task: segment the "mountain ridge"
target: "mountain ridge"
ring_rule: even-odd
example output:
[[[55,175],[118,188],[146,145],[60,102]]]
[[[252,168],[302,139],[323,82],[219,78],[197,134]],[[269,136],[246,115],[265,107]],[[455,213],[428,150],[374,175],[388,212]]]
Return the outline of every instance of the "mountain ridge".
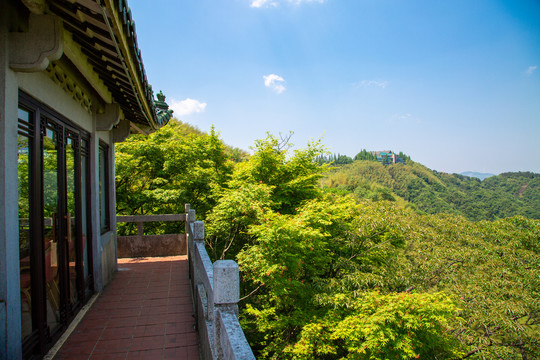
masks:
[[[334,168],[323,181],[323,186],[332,191],[349,193],[360,199],[370,199],[374,201],[385,200],[400,202],[421,212],[432,214],[439,213],[451,213],[461,215],[472,221],[499,219],[519,215],[540,220],[540,174],[528,172],[505,173],[491,176],[483,180],[459,174],[450,174],[430,169],[419,163],[410,160],[403,164],[384,165],[373,161],[357,160],[352,163]]]
[[[484,173],[472,171],[466,171],[459,174],[465,176],[479,178],[477,179],[483,180],[487,178],[492,176],[496,176],[496,174],[488,173]]]

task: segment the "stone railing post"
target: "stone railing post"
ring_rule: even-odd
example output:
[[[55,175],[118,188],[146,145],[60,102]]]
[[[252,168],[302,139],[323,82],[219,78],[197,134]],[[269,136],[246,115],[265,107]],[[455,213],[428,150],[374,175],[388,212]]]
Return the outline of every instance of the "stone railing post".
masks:
[[[230,260],[218,260],[213,265],[204,245],[205,230],[203,221],[196,221],[195,211],[186,203],[186,232],[188,236],[189,262],[190,275],[194,297],[194,303],[202,355],[205,359],[220,360],[256,360],[238,320],[238,305],[240,294],[239,268],[237,262]]]
[[[187,236],[189,233],[189,224],[195,222],[196,218],[196,214],[195,209],[191,209],[190,205],[191,204],[187,203],[185,205],[185,212],[186,216],[185,223],[185,232]]]
[[[231,260],[221,260],[215,262],[213,266],[214,278],[213,277],[214,295],[214,340],[215,358],[219,359],[236,360],[256,360],[242,330],[238,321],[238,304],[240,292],[239,275],[239,271],[238,264]]]
[[[215,311],[221,309],[233,310],[238,313],[238,304],[240,292],[239,279],[239,268],[237,263],[232,260],[218,260],[213,265],[213,278],[214,300]]]
[[[195,209],[190,209],[188,213],[188,219],[187,219],[189,223],[192,223],[196,221],[196,213]]]
[[[213,272],[214,276],[213,280],[214,296],[214,314],[213,318],[214,322],[214,348],[216,351],[217,359],[223,359],[228,358],[225,353],[228,353],[227,342],[223,337],[226,333],[226,327],[232,325],[227,323],[223,324],[220,320],[223,313],[233,313],[238,317],[239,285],[239,271],[238,264],[231,260],[217,260],[213,266]]]
[[[141,221],[137,222],[136,221],[137,227],[137,236],[142,236],[144,235],[143,222]]]
[[[203,291],[204,287],[203,283],[205,277],[209,277],[211,280],[212,273],[206,273],[203,263],[199,263],[200,267],[196,266],[194,267],[193,282],[193,293],[199,293]],[[204,249],[204,235],[205,237],[204,222],[202,221],[194,221],[192,224],[193,244],[194,248],[197,244],[201,244]],[[208,308],[205,316],[208,320],[213,321],[213,303],[211,298],[209,298],[207,304]],[[211,297],[212,293],[211,291],[206,291],[205,289],[206,296]],[[208,265],[212,265],[210,260],[208,257]],[[210,272],[213,270],[210,267]]]
[[[191,204],[187,203],[185,205],[185,232],[186,236],[188,239],[188,245],[189,243],[189,217],[190,205]],[[189,244],[188,246],[188,257],[189,255]]]
[[[204,227],[204,222],[202,221],[194,221],[192,224],[193,240],[196,241],[204,241],[205,232]]]
[[[188,274],[191,281],[192,289],[192,293],[194,293],[196,281],[195,283],[194,278],[194,270],[193,266],[194,266],[192,259],[193,253],[193,246],[194,246],[192,237],[190,236],[191,230],[189,219],[190,205],[189,203],[185,203],[185,232],[187,243],[188,265]]]

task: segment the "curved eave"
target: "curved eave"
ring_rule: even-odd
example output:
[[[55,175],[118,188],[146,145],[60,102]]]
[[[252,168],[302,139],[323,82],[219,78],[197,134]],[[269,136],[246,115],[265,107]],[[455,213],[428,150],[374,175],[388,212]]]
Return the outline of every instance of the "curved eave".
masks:
[[[135,27],[125,0],[50,0],[47,4],[47,13],[57,16],[63,21],[66,43],[66,55],[75,62],[82,74],[94,87],[102,99],[104,103],[114,102],[119,104],[127,120],[131,122],[146,133],[151,132],[165,125],[170,117],[168,106],[161,104],[158,107],[151,87],[148,83],[137,42]]]
[[[151,132],[167,124],[161,122],[156,115],[152,91],[147,81],[141,57],[141,53],[138,47],[134,23],[131,17],[131,12],[125,0],[102,0],[98,0],[98,4],[104,4],[108,12],[110,22],[124,61],[128,75],[132,82],[141,110],[148,122]]]

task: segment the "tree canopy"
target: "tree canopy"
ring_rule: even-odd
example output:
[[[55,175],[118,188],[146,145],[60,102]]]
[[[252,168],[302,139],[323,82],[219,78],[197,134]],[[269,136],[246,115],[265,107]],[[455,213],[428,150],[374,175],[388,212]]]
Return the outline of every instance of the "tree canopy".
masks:
[[[144,213],[183,212],[183,202],[190,202],[206,222],[206,244],[213,259],[235,259],[239,264],[242,278],[241,323],[258,359],[535,359],[540,357],[540,221],[521,215],[506,217],[508,209],[500,209],[494,215],[475,222],[460,214],[455,199],[468,196],[467,187],[482,194],[462,202],[476,209],[485,205],[486,198],[496,204],[497,196],[487,197],[491,188],[506,188],[513,197],[536,200],[537,175],[532,173],[505,174],[482,181],[434,172],[414,162],[385,166],[377,162],[357,160],[327,175],[331,165],[319,160],[326,152],[320,141],[311,142],[304,148],[295,150],[272,135],[254,143],[253,154],[237,163],[213,129],[207,136],[179,122],[174,122],[149,137],[134,136],[117,148],[118,213]]]
[[[147,136],[139,135],[131,135],[122,143],[116,145],[115,163],[117,215],[167,214],[184,213],[184,203],[190,203],[203,216],[215,206],[217,200],[214,195],[230,178],[233,168],[233,158],[240,159],[245,156],[244,152],[226,146],[213,128],[208,135],[188,125],[173,119],[165,127]]]
[[[412,207],[426,213],[434,214],[444,212],[462,215],[471,220],[494,220],[519,215],[525,216],[529,218],[540,219],[540,175],[528,172],[518,173],[506,173],[481,180],[457,174],[450,174],[433,171],[420,164],[409,160],[404,164],[393,164],[385,166],[376,162],[363,160],[341,167],[337,167],[323,179],[324,185],[331,189],[338,189],[344,193],[352,193],[357,199],[386,200],[404,200]]]

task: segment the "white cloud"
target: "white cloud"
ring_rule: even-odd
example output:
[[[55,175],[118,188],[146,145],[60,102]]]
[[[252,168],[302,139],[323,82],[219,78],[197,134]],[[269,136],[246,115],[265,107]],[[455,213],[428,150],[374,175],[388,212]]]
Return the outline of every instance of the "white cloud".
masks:
[[[278,4],[277,2],[270,0],[252,0],[250,6],[251,7],[260,8],[264,6],[277,6]]]
[[[300,5],[302,3],[307,3],[312,2],[323,3],[326,1],[324,0],[288,0],[288,1],[297,5]]]
[[[205,111],[207,104],[194,99],[188,98],[184,100],[178,100],[172,99],[169,106],[174,112],[174,116],[176,117],[189,115],[195,113],[200,113]]]
[[[265,7],[270,7],[270,6],[274,7],[278,6],[281,2],[285,2],[285,0],[251,0],[250,7],[258,8]],[[309,3],[314,2],[319,3],[323,3],[327,0],[286,0],[286,2],[295,4],[296,5],[300,5],[303,3]]]
[[[537,65],[533,65],[535,66],[529,66],[529,67],[526,72],[527,77],[528,76],[531,76],[535,71],[537,69]]]
[[[282,77],[275,74],[271,74],[263,76],[265,86],[271,89],[277,93],[280,94],[286,90],[286,88],[284,84],[285,80]]]
[[[362,80],[361,82],[354,84],[358,87],[365,87],[363,88],[372,87],[379,87],[383,89],[387,87],[388,85],[388,81],[384,80],[385,81],[367,80]]]

